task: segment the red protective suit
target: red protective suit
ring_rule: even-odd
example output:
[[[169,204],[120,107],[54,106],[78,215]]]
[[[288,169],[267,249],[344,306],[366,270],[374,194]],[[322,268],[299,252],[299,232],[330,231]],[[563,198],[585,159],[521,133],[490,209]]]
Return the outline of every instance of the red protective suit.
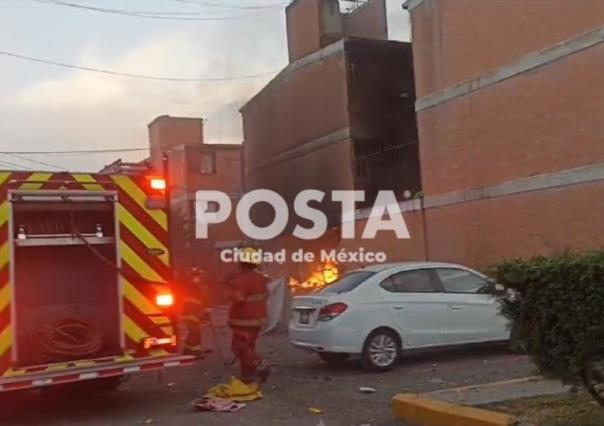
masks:
[[[241,368],[241,378],[245,381],[253,381],[255,375],[259,369],[268,368],[256,351],[256,341],[267,320],[268,278],[254,270],[247,270],[237,275],[230,280],[231,297],[233,302],[229,314],[229,324],[233,332],[231,349],[240,362]]]

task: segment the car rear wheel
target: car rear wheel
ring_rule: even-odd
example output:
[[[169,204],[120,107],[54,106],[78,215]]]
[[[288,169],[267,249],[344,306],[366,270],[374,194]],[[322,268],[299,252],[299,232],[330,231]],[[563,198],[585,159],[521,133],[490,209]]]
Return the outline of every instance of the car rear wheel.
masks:
[[[332,367],[336,367],[340,366],[347,361],[350,356],[349,354],[342,353],[320,352],[319,351],[318,356],[326,363]]]
[[[401,352],[401,345],[399,336],[393,331],[386,329],[374,331],[368,338],[365,343],[362,355],[362,363],[364,368],[370,371],[374,371],[379,372],[391,370],[399,361]]]

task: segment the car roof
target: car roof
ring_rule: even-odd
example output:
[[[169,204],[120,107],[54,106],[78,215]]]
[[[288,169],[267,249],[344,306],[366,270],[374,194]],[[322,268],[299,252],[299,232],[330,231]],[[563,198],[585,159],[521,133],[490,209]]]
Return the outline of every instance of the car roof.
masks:
[[[409,270],[421,269],[428,268],[455,268],[470,269],[467,267],[462,265],[449,263],[437,262],[428,262],[424,261],[422,262],[398,262],[372,265],[356,270],[358,271],[362,271],[381,272],[396,268],[403,268]]]

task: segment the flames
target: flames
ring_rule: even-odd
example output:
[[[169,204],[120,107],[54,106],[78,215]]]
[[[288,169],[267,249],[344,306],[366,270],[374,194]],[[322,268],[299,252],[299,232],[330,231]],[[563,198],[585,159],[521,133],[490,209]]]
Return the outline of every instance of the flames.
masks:
[[[340,276],[340,272],[337,264],[331,262],[327,262],[322,265],[317,265],[308,277],[302,281],[295,278],[290,278],[289,283],[292,293],[297,294],[314,293],[319,291],[330,284],[336,281]]]

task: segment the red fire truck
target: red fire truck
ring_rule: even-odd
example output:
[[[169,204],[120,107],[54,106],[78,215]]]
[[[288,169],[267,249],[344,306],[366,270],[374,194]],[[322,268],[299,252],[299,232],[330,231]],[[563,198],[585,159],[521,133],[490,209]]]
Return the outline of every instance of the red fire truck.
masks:
[[[193,362],[193,358],[181,355],[175,311],[175,298],[171,284],[171,273],[164,179],[149,176],[26,172],[0,172],[0,392],[91,380],[118,385],[121,377],[133,373],[186,365]]]

